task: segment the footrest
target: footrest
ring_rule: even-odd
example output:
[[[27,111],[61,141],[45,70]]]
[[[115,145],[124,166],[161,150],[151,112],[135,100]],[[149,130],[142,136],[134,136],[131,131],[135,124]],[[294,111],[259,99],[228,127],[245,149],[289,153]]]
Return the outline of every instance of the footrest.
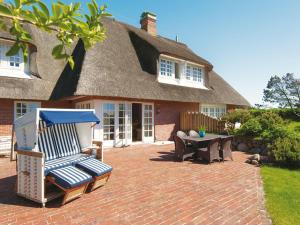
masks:
[[[47,179],[47,180],[55,185],[62,190],[65,194],[62,204],[64,204],[69,201],[82,195],[85,191],[88,186],[88,185],[92,180],[92,176],[82,171],[75,167],[71,166],[69,166],[62,168],[54,170],[53,170],[48,174]]]
[[[53,177],[55,181],[55,183],[64,188],[64,189],[68,189],[76,187],[89,182],[92,180],[92,177],[88,174],[80,170],[75,167],[71,166],[67,166],[59,169],[53,170],[48,174],[49,177]]]
[[[76,163],[75,166],[94,177],[100,176],[107,173],[111,172],[113,168],[110,166],[96,159],[90,158],[92,159],[89,159]]]
[[[110,176],[111,172],[113,168],[110,166],[96,159],[91,158],[77,163],[76,162],[75,166],[94,177],[93,182],[91,182],[89,187],[89,191],[91,191],[99,187],[104,185],[106,183]]]

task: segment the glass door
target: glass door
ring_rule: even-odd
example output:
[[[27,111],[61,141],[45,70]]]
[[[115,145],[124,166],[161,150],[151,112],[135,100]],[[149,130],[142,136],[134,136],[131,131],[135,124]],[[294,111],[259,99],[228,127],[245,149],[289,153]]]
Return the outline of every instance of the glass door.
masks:
[[[116,141],[115,146],[120,147],[130,145],[132,142],[132,124],[131,120],[132,114],[131,104],[129,103],[119,103],[117,108],[118,110],[118,114],[117,112],[118,117],[116,126],[118,127],[116,131]]]
[[[103,140],[105,144],[109,146],[113,146],[114,145],[115,135],[115,104],[113,103],[104,103],[103,106]]]
[[[154,107],[153,104],[143,104],[143,142],[154,142],[154,124],[153,111]]]

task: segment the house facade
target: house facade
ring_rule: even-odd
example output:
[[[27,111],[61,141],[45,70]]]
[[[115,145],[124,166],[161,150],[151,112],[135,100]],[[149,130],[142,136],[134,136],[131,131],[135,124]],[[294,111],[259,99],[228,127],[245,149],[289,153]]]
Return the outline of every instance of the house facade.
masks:
[[[51,55],[52,48],[57,44],[55,36],[41,31],[29,24],[24,24],[25,29],[32,35],[32,43],[28,43],[30,48],[30,56],[28,62],[24,62],[21,52],[12,57],[6,57],[5,53],[11,44],[14,38],[1,30],[0,34],[0,52],[1,56],[0,71],[0,149],[6,147],[12,133],[12,125],[14,120],[32,109],[37,107],[60,108],[94,108],[101,121],[94,129],[94,138],[102,140],[105,146],[122,146],[141,142],[145,143],[159,141],[171,140],[172,136],[179,128],[179,113],[186,111],[199,111],[213,117],[220,117],[229,110],[239,107],[248,107],[249,103],[220,76],[214,71],[211,63],[197,55],[183,43],[158,36],[156,28],[156,15],[149,13],[143,13],[141,17],[141,29],[112,19],[105,19],[103,23],[107,30],[107,39],[102,43],[97,44],[86,53],[80,40],[74,45],[73,54],[75,65],[74,71],[63,61],[54,60]]]

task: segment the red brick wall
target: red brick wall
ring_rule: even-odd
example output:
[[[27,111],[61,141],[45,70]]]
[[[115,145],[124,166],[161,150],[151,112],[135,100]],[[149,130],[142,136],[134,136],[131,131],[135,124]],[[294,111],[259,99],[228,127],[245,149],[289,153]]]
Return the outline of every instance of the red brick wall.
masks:
[[[0,99],[0,136],[10,136],[11,134],[11,129],[13,121],[14,108],[14,104],[13,100]]]
[[[155,119],[155,140],[172,140],[172,137],[174,133],[178,130],[179,130],[180,120],[180,112],[191,111],[199,111],[199,104],[197,103],[190,103],[176,102],[158,101],[160,102],[155,102],[155,109],[154,113]]]
[[[12,125],[14,118],[14,100],[8,99],[0,99],[0,136],[10,136],[12,131]],[[73,108],[73,104],[71,102],[67,101],[41,101],[41,106],[46,108]]]

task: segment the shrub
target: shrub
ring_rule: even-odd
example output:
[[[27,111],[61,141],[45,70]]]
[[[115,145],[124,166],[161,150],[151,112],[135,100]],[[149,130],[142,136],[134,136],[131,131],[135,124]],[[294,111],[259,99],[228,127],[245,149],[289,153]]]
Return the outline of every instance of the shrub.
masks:
[[[282,138],[277,138],[270,147],[270,155],[278,162],[289,165],[290,166],[300,166],[300,141],[299,137],[295,136],[294,134],[290,134],[289,136]]]
[[[259,137],[263,130],[262,131],[262,127],[258,119],[254,118],[252,118],[246,122],[243,124],[242,124],[241,128],[236,130],[235,134],[239,136],[258,137]]]
[[[249,110],[243,109],[237,109],[233,111],[231,111],[225,115],[222,119],[230,123],[235,124],[236,122],[243,123],[247,122],[248,120],[252,118],[252,117]]]

